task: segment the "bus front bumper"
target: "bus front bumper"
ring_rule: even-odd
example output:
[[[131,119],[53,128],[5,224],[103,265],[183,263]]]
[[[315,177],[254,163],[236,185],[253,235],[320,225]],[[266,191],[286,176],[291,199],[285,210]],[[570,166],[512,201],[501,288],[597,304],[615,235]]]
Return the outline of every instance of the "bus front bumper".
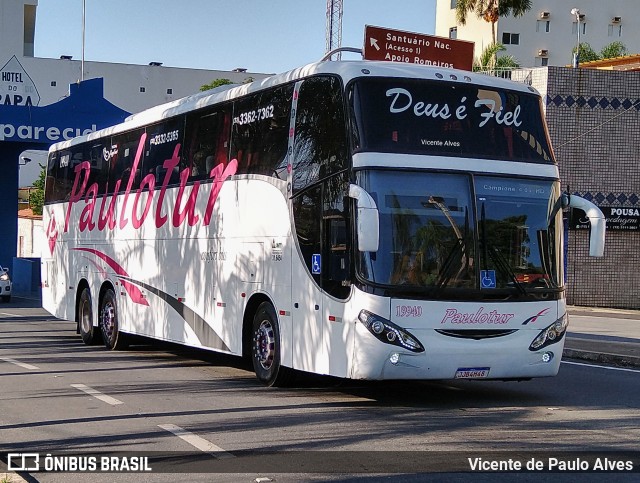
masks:
[[[425,348],[424,352],[416,353],[397,346],[383,343],[376,339],[361,324],[356,324],[356,341],[351,372],[351,378],[372,380],[393,379],[431,380],[462,379],[526,379],[537,377],[555,376],[558,372],[564,345],[564,338],[537,351],[529,351],[529,345],[540,331],[524,329],[503,337],[476,340],[443,335],[432,329],[416,330],[411,331],[422,343]]]

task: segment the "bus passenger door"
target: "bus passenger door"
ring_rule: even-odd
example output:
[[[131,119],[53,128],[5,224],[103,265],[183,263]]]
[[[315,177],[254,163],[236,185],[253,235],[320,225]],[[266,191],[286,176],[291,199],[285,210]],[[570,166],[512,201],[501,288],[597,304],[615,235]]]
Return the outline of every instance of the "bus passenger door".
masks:
[[[293,341],[293,367],[301,370],[324,373],[328,366],[325,348],[323,340],[322,293],[320,286],[322,267],[321,236],[321,187],[319,186],[302,193],[292,199],[292,207],[295,221],[298,249],[293,251],[291,286]]]
[[[346,175],[335,177],[324,186],[324,197],[322,217],[322,244],[323,264],[322,273],[324,338],[323,342],[329,355],[327,373],[343,377],[347,376],[347,369],[349,322],[344,318],[345,308],[345,303],[351,292],[350,276],[351,272],[349,233],[350,226],[349,215],[349,203],[345,203],[346,195],[344,187],[349,185]]]

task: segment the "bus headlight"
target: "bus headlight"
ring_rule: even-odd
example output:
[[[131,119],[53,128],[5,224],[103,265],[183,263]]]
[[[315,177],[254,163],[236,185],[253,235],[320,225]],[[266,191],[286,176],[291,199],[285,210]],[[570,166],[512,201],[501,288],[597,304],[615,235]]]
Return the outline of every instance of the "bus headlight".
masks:
[[[0,275],[0,281],[9,281],[9,275],[5,272]]]
[[[540,332],[538,336],[534,339],[529,348],[530,351],[535,351],[561,340],[565,333],[568,325],[568,316],[566,313],[552,324]]]
[[[407,331],[394,324],[388,320],[370,312],[362,309],[359,314],[358,319],[369,331],[375,337],[382,342],[401,347],[413,352],[424,352],[424,348],[420,342],[411,334]]]

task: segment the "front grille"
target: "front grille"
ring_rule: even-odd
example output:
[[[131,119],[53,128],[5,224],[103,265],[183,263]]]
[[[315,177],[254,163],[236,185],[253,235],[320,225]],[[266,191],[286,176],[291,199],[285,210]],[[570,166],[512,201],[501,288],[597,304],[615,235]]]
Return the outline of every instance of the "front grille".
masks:
[[[446,336],[460,338],[479,340],[483,339],[501,337],[511,334],[517,331],[519,329],[481,330],[473,330],[469,329],[457,330],[444,330],[436,329],[436,332]]]

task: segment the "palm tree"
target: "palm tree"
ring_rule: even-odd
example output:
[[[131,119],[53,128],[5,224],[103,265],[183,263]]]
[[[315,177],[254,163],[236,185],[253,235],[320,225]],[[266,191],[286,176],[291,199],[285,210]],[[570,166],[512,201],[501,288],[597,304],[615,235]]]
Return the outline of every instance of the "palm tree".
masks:
[[[498,75],[508,70],[520,67],[518,61],[512,56],[505,56],[497,57],[497,53],[507,49],[501,43],[492,43],[483,50],[479,58],[475,58],[473,65],[473,71],[491,72]]]
[[[458,0],[456,7],[456,16],[457,20],[460,25],[466,25],[467,13],[474,12],[477,18],[481,18],[490,23],[492,27],[492,37],[494,42],[497,42],[496,33],[496,24],[499,18],[510,16],[518,17],[523,15],[532,8],[532,0]]]

